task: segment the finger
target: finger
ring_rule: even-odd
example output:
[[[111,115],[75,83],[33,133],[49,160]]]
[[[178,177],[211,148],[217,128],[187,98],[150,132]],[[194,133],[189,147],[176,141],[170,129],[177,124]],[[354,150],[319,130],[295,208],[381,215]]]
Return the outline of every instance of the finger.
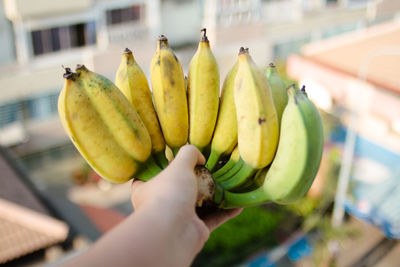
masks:
[[[244,208],[238,208],[236,209],[217,211],[207,214],[203,215],[201,219],[202,219],[211,232],[212,231],[230,219],[235,217],[241,213],[243,209]]]
[[[133,179],[132,181],[131,188],[131,194],[134,195],[134,193],[139,187],[145,183],[145,182],[142,181],[137,179]]]
[[[181,147],[174,161],[176,161],[183,165],[188,167],[192,169],[197,165],[204,165],[205,163],[205,159],[201,152],[194,146],[192,145],[186,145]]]

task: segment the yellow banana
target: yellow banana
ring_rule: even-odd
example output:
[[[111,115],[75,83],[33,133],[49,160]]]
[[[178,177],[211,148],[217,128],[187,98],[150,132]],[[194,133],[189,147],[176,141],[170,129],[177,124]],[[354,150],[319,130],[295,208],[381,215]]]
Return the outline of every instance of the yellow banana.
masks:
[[[163,133],[166,142],[171,149],[176,153],[182,145],[186,144],[188,137],[189,124],[188,119],[188,111],[185,84],[183,72],[181,64],[170,47],[169,46],[167,38],[165,36],[161,36],[158,40],[157,49],[151,64],[151,81],[153,92],[154,102],[156,110]]]
[[[77,73],[73,73],[66,68],[65,83],[58,100],[58,108],[60,117],[64,127],[70,138],[81,154],[93,168],[106,180],[117,183],[124,182],[135,176],[146,181],[161,170],[146,162],[149,157],[151,149],[150,137],[144,125],[139,116],[123,95],[113,83],[104,77],[90,71],[82,65],[77,68]]]
[[[127,47],[124,52],[118,69],[116,74],[115,83],[118,88],[119,88],[136,110],[146,127],[150,135],[152,147],[152,153],[161,166],[164,167],[169,164],[165,156],[165,142],[154,107],[150,90],[145,74],[137,63],[131,51]]]
[[[248,49],[241,48],[238,57],[238,68],[235,80],[234,91],[234,98],[236,109],[236,115],[238,126],[238,144],[240,155],[240,159],[236,165],[228,172],[221,177],[221,186],[227,190],[231,190],[239,187],[246,183],[257,170],[269,165],[274,158],[279,138],[279,125],[271,91],[266,76],[256,65],[249,54]]]
[[[188,74],[188,92],[189,114],[189,142],[194,145],[200,150],[202,150],[210,143],[213,133],[218,114],[219,98],[219,72],[217,62],[210,48],[209,40],[206,35],[206,29],[202,29],[203,35],[199,43],[198,48],[190,63]]]
[[[211,146],[211,152],[206,164],[206,166],[209,170],[213,170],[219,159],[222,155],[230,154],[236,145],[237,143],[237,127],[236,110],[234,100],[234,83],[238,67],[237,61],[225,78],[222,89],[221,96],[219,111],[218,117],[214,134],[213,135]]]
[[[277,117],[271,91],[266,77],[262,71],[258,68],[250,56],[248,50],[241,48],[239,54],[239,62],[237,75],[235,81],[235,86],[234,95],[236,110],[236,115],[238,122],[238,144],[241,157],[249,167],[259,169],[265,167],[273,160],[277,147],[279,136],[279,131]]]

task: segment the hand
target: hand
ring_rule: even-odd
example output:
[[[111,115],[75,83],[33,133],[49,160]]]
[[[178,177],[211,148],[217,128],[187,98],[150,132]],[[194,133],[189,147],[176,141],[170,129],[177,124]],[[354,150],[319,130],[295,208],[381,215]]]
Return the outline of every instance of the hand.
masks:
[[[148,208],[154,208],[159,209],[161,213],[168,213],[168,215],[179,219],[181,223],[192,225],[195,230],[193,234],[198,235],[198,247],[201,249],[207,239],[208,239],[210,232],[228,220],[234,217],[240,213],[242,209],[222,210],[202,213],[200,218],[196,212],[195,205],[197,194],[197,183],[194,168],[197,165],[204,165],[205,161],[204,157],[195,146],[190,145],[182,146],[176,157],[165,170],[148,182],[143,182],[135,179],[132,184],[132,195],[131,199],[135,211]]]
[[[132,184],[132,201],[135,211],[122,222],[104,235],[97,241],[84,253],[65,264],[65,266],[183,266],[189,266],[208,238],[211,231],[224,222],[240,213],[241,209],[220,211],[209,213],[205,213],[200,217],[196,214],[195,205],[197,194],[197,183],[194,171],[194,167],[199,164],[204,164],[205,160],[201,153],[193,146],[183,146],[172,163],[158,175],[146,183],[136,180]]]

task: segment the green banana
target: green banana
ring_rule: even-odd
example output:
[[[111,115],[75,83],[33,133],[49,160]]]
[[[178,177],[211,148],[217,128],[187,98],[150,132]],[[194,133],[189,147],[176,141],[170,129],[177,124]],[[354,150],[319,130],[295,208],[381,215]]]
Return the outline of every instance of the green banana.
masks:
[[[136,110],[146,127],[150,135],[152,147],[152,152],[153,156],[162,168],[166,167],[168,164],[165,154],[165,142],[154,107],[150,90],[145,74],[137,63],[131,51],[127,47],[122,56],[120,64],[116,74],[115,83],[118,88],[119,88]]]
[[[99,175],[110,182],[119,183],[125,182],[135,176],[140,179],[147,180],[162,170],[155,165],[148,161],[151,150],[151,142],[149,134],[138,114],[117,87],[105,77],[90,71],[85,66],[80,65],[74,74],[68,67],[64,75],[65,83],[58,100],[58,109],[62,124],[74,145],[89,164]]]
[[[285,84],[284,83],[280,77],[277,70],[276,66],[272,63],[270,63],[268,68],[266,70],[266,74],[271,90],[278,118],[279,126],[281,121],[281,120],[284,109],[287,104],[288,100],[288,97]]]
[[[189,126],[188,115],[188,108],[185,85],[184,76],[181,64],[169,45],[166,37],[162,35],[158,40],[156,52],[152,60],[150,73],[155,107],[166,143],[172,150],[176,154],[180,147],[186,144],[188,139]]]
[[[304,196],[310,187],[315,177],[319,167],[323,149],[323,132],[321,118],[314,104],[309,100],[304,92],[303,93],[293,85],[288,88],[289,101],[283,113],[281,127],[280,140],[276,155],[269,169],[265,175],[264,181],[262,185],[253,191],[242,193],[235,193],[225,190],[221,187],[216,187],[215,199],[221,208],[230,208],[251,206],[260,204],[271,201],[282,204],[291,203]]]
[[[218,114],[219,100],[219,71],[217,62],[210,48],[209,40],[206,35],[206,29],[202,29],[203,35],[199,43],[198,48],[191,60],[188,72],[188,81],[187,85],[189,109],[189,143],[194,145],[201,151],[210,143],[214,130]]]
[[[234,102],[234,83],[238,67],[237,61],[225,78],[222,89],[221,96],[219,111],[216,127],[213,136],[211,146],[211,152],[206,164],[206,167],[211,171],[213,170],[218,161],[222,155],[229,155],[237,144],[237,127],[236,110]]]

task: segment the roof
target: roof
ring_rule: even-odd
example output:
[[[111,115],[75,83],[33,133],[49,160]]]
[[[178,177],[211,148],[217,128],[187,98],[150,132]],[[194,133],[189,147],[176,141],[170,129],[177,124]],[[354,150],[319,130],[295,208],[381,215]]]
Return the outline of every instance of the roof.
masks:
[[[360,72],[367,71],[367,81],[381,88],[400,94],[400,77],[399,73],[400,67],[400,21],[393,21],[376,25],[360,30],[306,45],[302,51],[302,55],[306,58],[323,65],[350,75],[358,78]]]
[[[67,238],[68,232],[68,226],[63,222],[41,213],[6,200],[0,198],[0,264],[21,256],[63,241]]]
[[[4,148],[0,146],[0,264],[63,241],[67,238],[69,228],[67,224],[52,217],[51,211],[45,206],[33,186],[26,178],[24,173],[8,151]]]
[[[27,186],[26,181],[21,180],[21,174],[17,168],[12,164],[14,164],[10,154],[5,148],[1,147],[0,148],[0,198],[2,198],[41,213],[43,214],[50,215],[51,214],[49,210],[41,201],[32,189]]]

